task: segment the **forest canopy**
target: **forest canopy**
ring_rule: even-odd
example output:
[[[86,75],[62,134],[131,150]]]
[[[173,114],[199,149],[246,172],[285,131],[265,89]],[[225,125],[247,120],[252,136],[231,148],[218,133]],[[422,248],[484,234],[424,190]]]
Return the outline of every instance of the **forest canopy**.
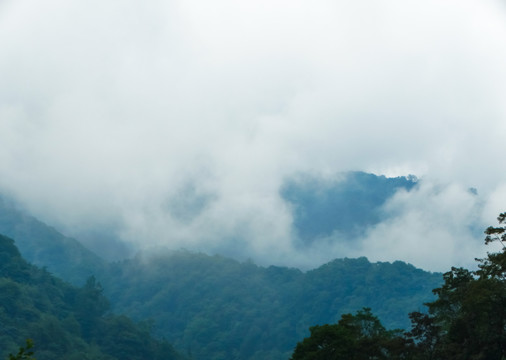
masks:
[[[498,242],[503,246],[501,251],[488,253],[484,259],[478,259],[478,269],[473,271],[463,268],[453,267],[443,275],[444,283],[433,291],[437,299],[426,304],[427,312],[410,312],[412,326],[410,332],[394,331],[387,331],[376,317],[367,308],[359,311],[354,315],[345,313],[337,324],[310,327],[311,335],[298,343],[290,360],[314,360],[337,359],[359,360],[366,359],[405,359],[420,360],[473,359],[506,359],[506,246],[506,213],[501,213],[498,218],[499,225],[486,230],[485,244]]]
[[[151,334],[151,324],[147,322],[136,323],[126,316],[118,316],[109,312],[109,301],[105,298],[101,284],[92,276],[83,287],[76,288],[53,276],[45,270],[29,264],[22,258],[14,244],[13,240],[0,234],[0,359],[31,359],[31,353],[35,351],[37,360],[52,360],[56,359],[77,360],[87,359],[91,360],[138,359],[169,359],[173,360],[182,359],[169,343],[154,338]],[[20,346],[25,340],[27,346]]]

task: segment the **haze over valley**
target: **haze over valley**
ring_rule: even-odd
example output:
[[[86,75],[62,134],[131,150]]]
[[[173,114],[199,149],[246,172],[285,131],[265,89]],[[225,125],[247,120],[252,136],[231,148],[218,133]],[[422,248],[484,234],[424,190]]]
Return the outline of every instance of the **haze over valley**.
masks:
[[[338,332],[357,319],[375,319],[364,307],[370,308],[388,328],[410,328],[409,311],[426,311],[424,305],[446,292],[430,292],[449,278],[463,276],[470,286],[489,286],[489,276],[474,260],[504,249],[498,240],[484,246],[485,230],[506,207],[506,172],[502,162],[506,132],[506,4],[499,0],[333,0],[212,0],[99,1],[95,0],[0,0],[0,358],[17,349],[33,333],[55,335],[33,339],[42,343],[36,359],[74,359],[115,360],[137,348],[139,357],[186,359],[287,359],[312,326],[334,323]],[[381,329],[385,341],[398,341],[396,333]],[[441,278],[452,266],[468,270]],[[424,341],[404,340],[409,352]],[[433,308],[433,321],[447,322]],[[111,340],[116,336],[126,339],[123,347]],[[419,312],[418,325],[429,318]],[[494,259],[483,267],[493,269]]]
[[[472,262],[481,241],[466,230],[470,224],[491,224],[504,202],[506,178],[498,158],[503,150],[506,80],[505,10],[502,1],[413,1],[305,2],[263,1],[251,3],[227,1],[162,1],[146,4],[130,1],[111,3],[51,0],[45,3],[6,1],[0,3],[0,187],[3,194],[13,196],[36,216],[99,249],[106,238],[119,240],[135,250],[158,245],[214,252],[237,246],[258,262],[314,267],[333,257],[364,255],[377,260],[405,260],[429,270],[444,270],[451,264]],[[413,174],[423,181],[416,190],[394,197],[385,206],[397,216],[370,229],[365,238],[374,238],[376,245],[351,248],[314,247],[311,259],[302,258],[293,245],[294,211],[279,194],[284,183],[300,175],[331,180],[350,169],[393,177]],[[478,189],[478,198],[468,193],[470,187]],[[107,235],[94,242],[100,232]]]

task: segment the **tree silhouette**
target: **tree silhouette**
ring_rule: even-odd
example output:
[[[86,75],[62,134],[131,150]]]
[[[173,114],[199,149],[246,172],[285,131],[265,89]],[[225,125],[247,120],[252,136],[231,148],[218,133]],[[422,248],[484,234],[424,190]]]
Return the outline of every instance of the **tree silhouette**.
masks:
[[[36,360],[32,355],[35,353],[29,349],[33,349],[33,342],[31,339],[27,339],[26,342],[26,347],[20,347],[18,352],[16,355],[10,354],[9,355],[8,360]]]

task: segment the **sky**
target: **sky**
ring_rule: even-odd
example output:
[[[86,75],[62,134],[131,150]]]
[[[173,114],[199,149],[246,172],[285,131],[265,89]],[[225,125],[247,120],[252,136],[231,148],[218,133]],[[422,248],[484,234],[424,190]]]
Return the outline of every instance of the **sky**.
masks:
[[[506,203],[506,172],[502,159],[506,127],[506,3],[493,0],[379,0],[260,0],[254,1],[220,0],[150,1],[0,0],[0,192],[14,197],[39,218],[74,236],[100,230],[136,249],[163,246],[209,252],[235,253],[263,264],[312,267],[336,257],[363,255],[374,261],[404,260],[428,270],[444,271],[453,265],[467,265],[485,251],[470,227],[491,225]],[[361,243],[351,248],[330,242],[301,253],[293,246],[293,218],[291,208],[280,198],[279,189],[286,179],[302,172],[328,178],[353,169],[391,176],[415,174],[422,182],[416,190],[395,195],[384,208],[396,216],[370,229]],[[468,188],[477,188],[479,196],[471,196]]]

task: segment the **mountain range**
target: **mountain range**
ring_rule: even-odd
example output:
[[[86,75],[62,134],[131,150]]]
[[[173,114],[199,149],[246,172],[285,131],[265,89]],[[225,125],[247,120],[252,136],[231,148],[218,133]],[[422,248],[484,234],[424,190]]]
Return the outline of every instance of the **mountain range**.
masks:
[[[193,359],[288,359],[298,341],[308,335],[310,326],[336,322],[342,314],[370,307],[388,328],[409,328],[408,312],[422,310],[423,303],[434,299],[430,291],[442,284],[441,274],[423,271],[401,261],[372,263],[365,258],[351,259],[337,259],[309,271],[277,266],[259,266],[250,261],[240,261],[222,256],[182,250],[177,251],[162,249],[140,252],[134,257],[112,262],[105,260],[75,239],[68,237],[29,214],[12,201],[4,198],[0,200],[0,233],[14,239],[22,256],[32,263],[77,286],[86,286],[91,279],[97,279],[111,305],[111,314],[124,314],[136,321],[151,321],[154,335],[168,340],[176,349]],[[352,239],[360,234],[358,229],[373,225],[382,219],[381,205],[399,189],[409,190],[417,184],[414,178],[388,178],[362,173],[348,173],[344,181],[334,183],[305,178],[287,182],[281,191],[283,197],[293,205],[301,246],[338,230]],[[311,218],[317,222],[311,228]]]

